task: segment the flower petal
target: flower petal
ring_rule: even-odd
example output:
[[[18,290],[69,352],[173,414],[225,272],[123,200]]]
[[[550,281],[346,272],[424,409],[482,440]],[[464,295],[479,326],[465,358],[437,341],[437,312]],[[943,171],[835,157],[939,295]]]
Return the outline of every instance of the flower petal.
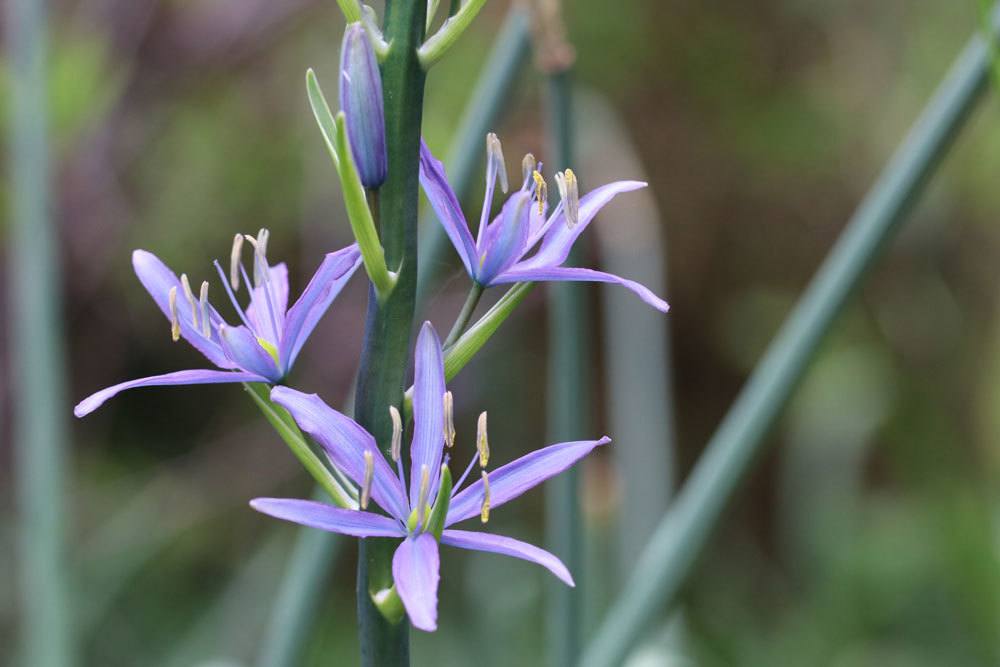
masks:
[[[428,502],[433,505],[440,470],[444,444],[444,411],[443,401],[445,385],[442,350],[439,338],[430,322],[424,322],[416,343],[413,403],[413,435],[411,447],[410,506],[415,508],[419,493],[422,466],[426,465],[429,472],[429,491]]]
[[[319,529],[360,538],[371,537],[403,537],[406,533],[400,523],[386,516],[370,512],[337,508],[322,502],[306,500],[278,498],[258,498],[250,501],[251,507],[261,513],[280,519]]]
[[[109,399],[123,391],[137,387],[201,384],[246,382],[268,382],[268,379],[254,373],[234,371],[213,370],[185,370],[123,382],[101,390],[86,398],[75,406],[74,413],[76,417],[82,417],[94,411]]]
[[[271,399],[289,411],[303,431],[312,436],[324,449],[331,460],[359,486],[363,485],[365,469],[364,452],[371,449],[374,468],[371,496],[378,505],[396,518],[405,521],[409,513],[404,490],[399,480],[378,448],[373,437],[352,419],[329,407],[315,394],[306,394],[286,387],[278,386],[273,388],[270,395]]]
[[[490,507],[495,508],[520,495],[546,480],[567,469],[598,446],[609,443],[611,439],[604,437],[595,441],[578,441],[555,444],[530,453],[489,473]],[[457,493],[452,500],[445,524],[450,525],[480,514],[483,497],[483,481],[479,480]]]
[[[281,331],[287,308],[289,289],[287,265],[282,262],[269,268],[268,277],[271,295],[273,301],[272,306],[276,323]],[[266,301],[268,297],[266,287],[263,285],[252,288],[250,302],[246,310],[246,314],[256,332],[271,332],[273,328],[271,321],[271,311]]]
[[[223,325],[219,330],[222,347],[228,357],[242,369],[266,377],[273,383],[279,381],[282,376],[274,358],[261,345],[257,338],[251,330],[245,326],[232,327]]]
[[[559,558],[545,550],[530,544],[508,537],[494,534],[451,529],[443,531],[440,543],[460,548],[496,553],[522,559],[539,564],[544,567],[569,586],[575,586],[572,576],[566,567]]]
[[[585,268],[561,267],[522,268],[524,263],[515,266],[494,279],[492,284],[503,284],[520,282],[551,281],[574,281],[610,283],[620,285],[632,291],[646,303],[659,311],[666,313],[669,309],[669,305],[642,284],[608,273]]]
[[[467,223],[455,194],[448,182],[443,164],[433,156],[426,144],[421,139],[420,164],[420,181],[426,196],[453,245],[458,252],[469,275],[473,276],[478,263],[477,250]]]
[[[146,250],[134,250],[132,257],[133,268],[140,281],[166,317],[170,320],[169,293],[171,288],[178,287],[178,317],[182,336],[194,347],[213,363],[223,369],[231,369],[237,366],[227,358],[220,345],[217,328],[224,321],[213,308],[209,307],[211,324],[208,338],[203,335],[199,326],[192,322],[190,310],[182,295],[180,279],[158,258]]]
[[[646,183],[638,181],[618,181],[599,187],[582,197],[579,204],[579,221],[571,227],[567,224],[564,209],[561,209],[550,223],[537,253],[522,263],[525,269],[560,265],[565,261],[573,244],[599,211],[618,194],[646,187]]]
[[[490,285],[493,278],[516,262],[524,253],[530,226],[530,215],[533,203],[528,193],[519,191],[511,195],[505,203],[498,220],[489,226],[486,232],[482,250],[483,258],[482,265],[477,268],[476,279],[481,285]]]
[[[320,319],[344,286],[361,264],[361,257],[356,243],[338,251],[327,254],[323,261],[298,299],[288,312],[278,353],[286,371],[291,368],[303,345]]]
[[[422,533],[416,536],[407,537],[396,550],[393,559],[392,571],[396,588],[413,626],[421,630],[431,632],[437,629],[437,593],[439,578],[439,559],[438,544],[430,533]]]

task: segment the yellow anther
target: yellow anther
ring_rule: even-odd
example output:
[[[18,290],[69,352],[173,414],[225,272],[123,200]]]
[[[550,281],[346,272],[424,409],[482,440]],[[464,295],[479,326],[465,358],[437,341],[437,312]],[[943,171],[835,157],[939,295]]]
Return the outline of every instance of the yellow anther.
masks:
[[[199,299],[201,320],[202,333],[208,339],[211,335],[210,323],[208,313],[208,295],[209,283],[204,280],[201,286]]]
[[[487,151],[488,157],[496,162],[501,189],[504,194],[508,192],[509,186],[505,162],[501,144],[496,134],[491,132],[486,135]]]
[[[564,205],[565,209],[567,223],[570,228],[576,225],[579,219],[579,195],[578,182],[574,172],[568,168],[562,173],[558,173],[556,177],[561,199]]]
[[[479,416],[477,424],[477,447],[479,458],[480,467],[484,468],[487,466],[490,454],[487,431],[487,414],[484,410]]]
[[[418,518],[418,523],[424,526],[426,515],[427,502],[429,491],[429,470],[427,464],[421,464],[421,480],[419,489],[417,502]]]
[[[481,477],[483,484],[483,499],[481,507],[481,522],[484,524],[488,522],[490,510],[490,491],[488,475],[486,471],[482,469],[481,473]]]
[[[244,237],[241,233],[237,233],[234,237],[231,253],[230,272],[230,282],[231,286],[234,291],[239,289],[239,281],[240,273],[239,269]]]
[[[177,285],[170,288],[168,296],[168,302],[171,324],[171,333],[172,339],[175,343],[180,339],[181,329],[177,311]]]
[[[443,396],[444,412],[444,435],[445,443],[448,448],[452,448],[455,443],[456,433],[454,425],[454,417],[453,396],[451,391],[446,391]]]
[[[185,297],[189,304],[191,311],[192,324],[196,329],[198,324],[197,311],[197,305],[187,274],[181,273],[181,284]]]
[[[535,195],[538,202],[539,215],[544,214],[544,207],[547,200],[547,184],[544,178],[540,172],[534,169],[532,176],[536,185],[536,190]]]
[[[369,503],[371,488],[374,472],[374,458],[371,450],[365,450],[363,454],[365,467],[360,499],[360,505],[361,509],[366,509]]]
[[[390,404],[389,409],[393,427],[391,445],[391,457],[394,462],[399,461],[401,454],[401,446],[403,426],[401,416],[399,410],[394,406]]]
[[[536,171],[537,161],[533,154],[527,152],[522,161],[522,180],[525,181]]]

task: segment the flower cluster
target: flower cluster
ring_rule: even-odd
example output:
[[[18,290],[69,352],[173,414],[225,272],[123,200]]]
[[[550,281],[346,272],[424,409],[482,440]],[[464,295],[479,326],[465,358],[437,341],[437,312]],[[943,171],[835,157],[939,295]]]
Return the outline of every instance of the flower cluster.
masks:
[[[362,264],[379,303],[394,293],[399,274],[389,269],[369,203],[389,176],[378,52],[387,48],[369,26],[356,22],[347,27],[340,59],[340,114],[332,115],[312,71],[307,76],[310,101],[343,185],[348,216],[357,243],[326,255],[298,299],[290,307],[288,269],[267,259],[269,231],[235,236],[227,269],[216,260],[213,268],[239,322],[231,325],[208,300],[210,283],[204,280],[196,294],[186,273],[178,276],[152,253],[136,249],[131,260],[138,278],[168,320],[173,341],[184,339],[205,356],[216,368],[178,371],[124,382],[99,391],[77,404],[74,413],[82,418],[122,391],[136,387],[245,382],[270,421],[338,505],[295,499],[257,498],[250,503],[254,509],[279,519],[360,538],[395,538],[400,540],[392,561],[392,586],[372,593],[375,605],[392,621],[405,611],[415,628],[436,630],[440,545],[498,553],[537,563],[571,586],[574,580],[557,557],[539,548],[503,535],[456,529],[453,525],[477,517],[486,525],[491,511],[573,465],[609,438],[550,444],[491,471],[486,412],[480,415],[474,448],[465,453],[470,460],[455,482],[449,465],[457,442],[453,420],[454,396],[446,389],[446,352],[432,324],[424,322],[415,344],[413,389],[384,406],[393,424],[391,442],[380,442],[358,422],[328,406],[318,395],[301,393],[285,384],[305,342],[343,287]],[[499,139],[491,133],[487,138],[486,195],[474,239],[442,164],[421,144],[418,179],[472,282],[472,300],[452,331],[461,334],[483,290],[497,285],[542,281],[595,281],[623,285],[655,309],[666,312],[669,306],[646,287],[624,278],[590,269],[564,266],[571,248],[602,207],[617,195],[646,186],[638,181],[617,181],[580,196],[576,174],[569,168],[555,175],[560,202],[549,212],[548,187],[540,164],[529,154],[523,159],[521,186],[510,195],[495,218],[489,220],[497,183],[506,194],[508,178]],[[445,49],[458,22],[469,20],[468,4],[420,49],[421,63],[432,62]],[[411,428],[408,466],[404,463],[403,432]],[[306,443],[306,435],[319,445],[322,459]],[[248,251],[253,255],[250,273],[242,260]],[[245,306],[237,295],[246,290]]]

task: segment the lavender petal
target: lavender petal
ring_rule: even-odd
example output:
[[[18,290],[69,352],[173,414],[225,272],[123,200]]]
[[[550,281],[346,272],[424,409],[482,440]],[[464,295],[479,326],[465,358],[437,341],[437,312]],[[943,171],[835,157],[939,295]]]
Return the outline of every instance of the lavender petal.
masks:
[[[495,508],[521,495],[535,486],[567,469],[595,448],[610,442],[610,438],[604,437],[599,440],[558,443],[533,452],[489,473],[490,507]],[[482,479],[458,492],[451,502],[445,525],[449,526],[474,516],[479,516],[484,496]]]
[[[273,384],[283,377],[275,359],[262,347],[257,338],[251,330],[242,325],[237,327],[223,326],[220,330],[220,337],[223,349],[228,357],[242,369],[268,378]]]
[[[161,375],[147,377],[123,382],[101,390],[84,399],[74,407],[74,413],[76,417],[82,417],[94,411],[109,399],[123,391],[137,387],[203,384],[246,382],[268,382],[268,379],[259,375],[247,372],[216,370],[184,370]]]
[[[428,502],[433,504],[444,446],[444,423],[443,402],[445,384],[441,343],[433,327],[429,322],[425,322],[420,331],[416,345],[413,402],[413,436],[411,448],[410,505],[416,507],[421,481],[421,470],[425,465],[429,473],[429,491]]]
[[[407,537],[396,550],[393,560],[392,569],[396,588],[413,626],[421,630],[431,632],[437,629],[437,593],[439,578],[439,559],[438,544],[430,533],[422,533],[416,536]]]
[[[510,196],[504,206],[497,222],[490,225],[486,232],[483,246],[480,252],[485,256],[477,272],[476,279],[481,285],[488,286],[495,277],[516,262],[524,252],[530,229],[530,215],[533,204],[529,194],[519,191]]]
[[[468,275],[473,276],[479,264],[478,253],[466,220],[463,214],[457,197],[448,182],[443,164],[433,156],[425,143],[421,139],[420,164],[420,181],[426,196],[448,236],[463,262]]]
[[[585,268],[561,267],[522,268],[523,263],[515,266],[494,279],[493,284],[504,284],[521,282],[550,281],[573,281],[610,283],[620,285],[632,291],[646,303],[659,311],[666,313],[669,309],[669,305],[646,287],[639,283],[608,273]]]
[[[306,500],[278,498],[257,498],[249,502],[252,508],[266,515],[310,527],[360,538],[375,537],[403,537],[406,533],[400,523],[388,517],[370,512],[338,508],[321,502]]]
[[[447,545],[465,549],[496,553],[513,557],[536,563],[544,567],[569,586],[575,586],[572,576],[564,564],[554,555],[536,546],[509,537],[493,534],[460,530],[450,529],[442,532],[441,543]]]

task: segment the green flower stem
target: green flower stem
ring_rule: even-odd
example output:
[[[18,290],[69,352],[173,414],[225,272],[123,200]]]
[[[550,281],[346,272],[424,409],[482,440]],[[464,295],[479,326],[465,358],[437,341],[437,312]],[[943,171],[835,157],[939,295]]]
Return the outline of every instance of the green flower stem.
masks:
[[[476,354],[531,291],[535,283],[517,283],[481,318],[461,336],[445,352],[445,378],[450,381]]]
[[[587,437],[591,430],[589,420],[594,408],[590,396],[592,343],[589,335],[591,319],[587,301],[588,286],[581,283],[567,282],[548,285],[550,309],[547,392],[547,433],[549,442],[570,441]],[[550,580],[548,591],[547,627],[549,664],[555,667],[571,667],[577,663],[581,642],[582,608],[582,587],[587,580],[583,560],[583,530],[578,498],[579,467],[574,467],[549,481],[546,487],[546,536],[548,547],[575,575],[579,587],[571,588]],[[547,115],[556,169],[571,167],[573,162],[572,71],[567,68],[548,73]],[[568,264],[579,266],[583,243],[577,242],[569,253]]]
[[[465,302],[451,330],[443,343],[443,347],[447,348],[451,346],[465,330],[478,304],[483,293],[484,289],[479,283],[473,282]]]
[[[647,545],[599,630],[595,633],[580,662],[583,667],[608,667],[621,664],[646,628],[673,599],[690,572],[742,476],[762,448],[764,438],[807,369],[825,335],[866,272],[913,206],[986,88],[990,64],[990,48],[983,39],[976,35],[962,52],[922,114],[866,196],[715,433]]]
[[[347,22],[350,23],[360,21],[362,16],[362,10],[358,0],[336,0],[339,6],[344,15]]]
[[[18,516],[16,573],[5,573],[6,585],[16,587],[20,604],[17,648],[7,652],[10,660],[34,667],[64,667],[75,664],[72,609],[65,558],[65,454],[69,440],[66,425],[69,410],[65,400],[65,383],[58,251],[50,215],[53,198],[50,186],[48,130],[46,3],[29,0],[6,0],[2,8],[6,41],[5,82],[7,173],[4,186],[5,202],[10,204],[7,242],[9,310],[4,326],[9,327],[13,473]],[[8,634],[5,641],[9,648],[13,638]]]
[[[391,442],[392,426],[389,411],[389,405],[401,406],[413,324],[417,265],[418,164],[425,75],[416,52],[424,37],[426,2],[411,0],[388,0],[385,11],[384,32],[391,47],[382,65],[388,161],[388,177],[380,191],[381,237],[387,264],[399,268],[397,283],[387,297],[380,300],[372,293],[369,298],[364,340],[355,398],[355,419],[374,436],[387,456]],[[371,596],[392,586],[391,561],[397,540],[368,538],[360,541],[357,580],[358,623],[362,665],[366,667],[391,667],[409,664],[409,623],[404,619],[396,624],[387,620],[374,603]]]
[[[310,474],[330,496],[337,505],[344,508],[357,509],[357,503],[312,449],[289,413],[269,400],[269,385],[262,383],[243,383],[244,387],[271,425]]]

